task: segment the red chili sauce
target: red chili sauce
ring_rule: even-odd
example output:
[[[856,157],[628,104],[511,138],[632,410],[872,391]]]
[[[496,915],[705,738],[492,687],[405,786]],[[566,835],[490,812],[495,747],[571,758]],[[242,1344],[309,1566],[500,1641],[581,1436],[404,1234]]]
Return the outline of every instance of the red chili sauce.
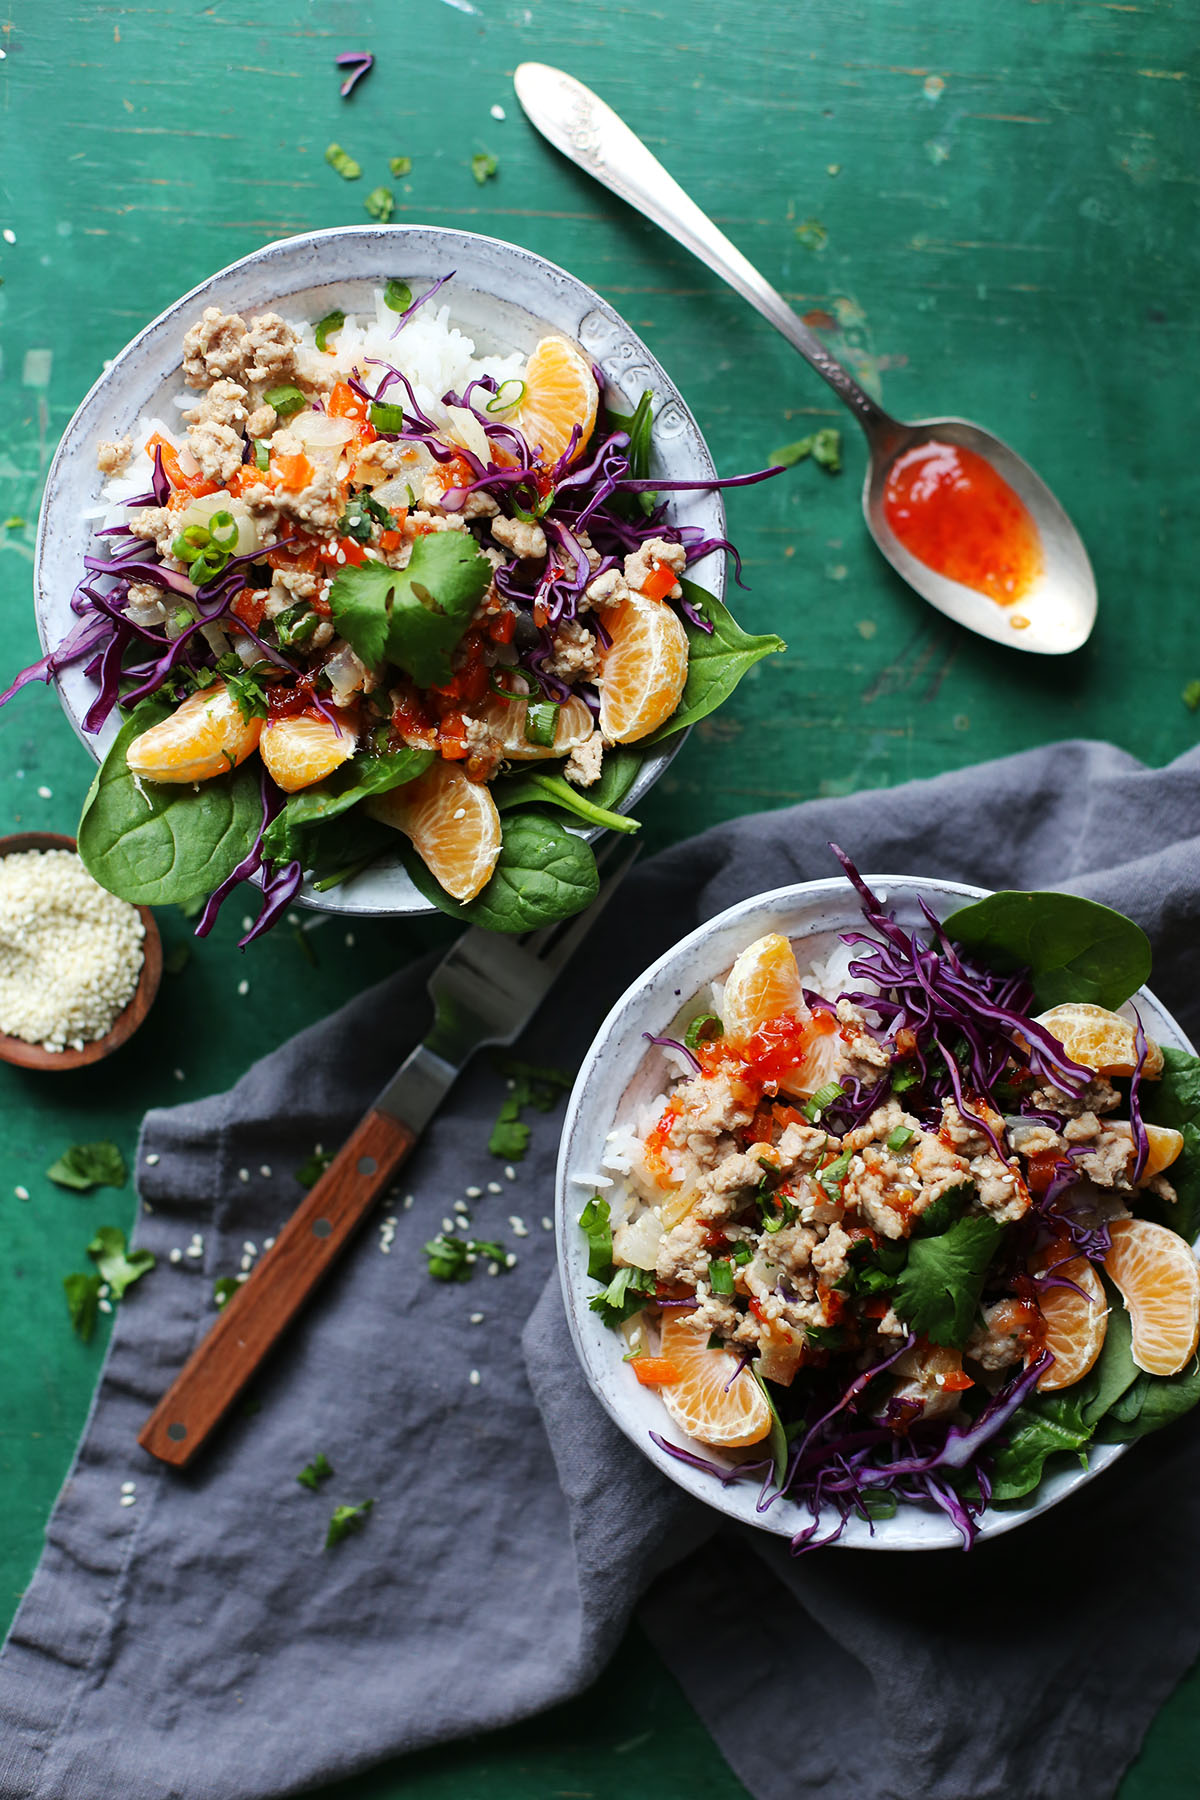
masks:
[[[895,536],[916,559],[931,569],[1006,606],[1025,595],[1042,571],[1042,551],[1038,531],[1024,503],[987,460],[967,448],[930,440],[898,455],[889,470],[884,493],[884,515]]]

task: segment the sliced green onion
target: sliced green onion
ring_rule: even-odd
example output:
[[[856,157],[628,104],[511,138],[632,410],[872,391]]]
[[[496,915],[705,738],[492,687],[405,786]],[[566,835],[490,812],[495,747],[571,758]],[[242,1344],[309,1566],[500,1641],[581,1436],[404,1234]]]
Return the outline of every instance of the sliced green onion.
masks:
[[[496,677],[494,670],[489,677],[489,686],[492,691],[510,701],[520,701],[528,698],[528,690],[520,691],[504,686]]]
[[[554,748],[561,703],[555,701],[543,700],[528,704],[524,728],[526,740],[541,747]]]
[[[339,331],[345,323],[345,313],[339,310],[335,310],[324,317],[318,322],[315,328],[315,340],[318,351],[324,352],[327,347],[327,340],[329,336]]]
[[[801,1109],[810,1122],[816,1122],[827,1108],[844,1095],[844,1089],[839,1083],[829,1082],[816,1091]]]
[[[891,1086],[893,1093],[903,1093],[919,1083],[920,1077],[916,1069],[909,1067],[891,1071]]]
[[[227,510],[221,510],[210,516],[209,527],[211,542],[217,549],[232,550],[237,542],[239,529],[237,519]]]
[[[732,1253],[732,1260],[735,1265],[746,1266],[753,1260],[753,1254],[749,1245],[744,1242],[739,1242],[735,1247]]]
[[[266,440],[256,439],[254,443],[254,456],[256,467],[261,471],[266,472],[269,467],[269,452]]]
[[[391,403],[372,402],[369,409],[370,423],[379,431],[387,433],[396,433],[404,430],[404,414],[402,405]]]
[[[496,393],[488,401],[485,408],[486,413],[493,414],[510,410],[520,404],[526,392],[526,383],[518,378],[509,378],[502,383]],[[517,390],[506,398],[506,393],[513,389]]]
[[[194,622],[196,615],[190,607],[185,604],[181,604],[173,611],[172,622],[177,629],[181,631]]]
[[[888,1149],[895,1151],[903,1149],[915,1135],[913,1129],[906,1126],[900,1126],[893,1130],[886,1139],[886,1145]]]
[[[729,1261],[719,1260],[711,1263],[709,1269],[710,1286],[713,1294],[732,1295],[734,1291],[733,1267]]]
[[[264,396],[265,402],[272,407],[279,418],[286,418],[308,405],[305,394],[293,384],[285,384],[267,390]]]
[[[412,294],[410,286],[405,282],[396,278],[390,278],[386,284],[384,299],[386,307],[395,312],[402,313],[408,310],[412,304]],[[400,161],[408,162],[408,159],[393,159],[393,173],[398,173],[394,165]]]
[[[470,166],[476,182],[482,185],[497,173],[498,167],[498,162],[495,156],[486,152],[479,152],[472,156]]]
[[[370,216],[382,223],[387,223],[391,218],[395,209],[394,196],[390,190],[382,186],[378,186],[365,198],[364,207]]]
[[[338,143],[330,143],[325,152],[325,160],[345,180],[359,179],[362,172],[360,164],[348,155]]]
[[[716,1014],[707,1013],[698,1016],[689,1024],[684,1039],[685,1046],[692,1051],[701,1043],[721,1038],[724,1034],[722,1022]]]
[[[405,156],[397,156],[389,159],[389,169],[394,177],[401,178],[408,175],[412,169],[412,158]],[[408,309],[405,307],[398,307],[393,309],[401,311]]]

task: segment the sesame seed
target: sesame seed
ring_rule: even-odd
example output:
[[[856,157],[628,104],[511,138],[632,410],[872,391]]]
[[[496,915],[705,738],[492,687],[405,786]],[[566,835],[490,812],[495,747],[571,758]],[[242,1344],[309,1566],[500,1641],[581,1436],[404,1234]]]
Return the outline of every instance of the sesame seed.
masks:
[[[497,1276],[500,1271],[500,1264],[493,1262],[488,1265],[488,1276]]]
[[[510,1164],[505,1167],[504,1173],[507,1180],[511,1181],[515,1181],[517,1177],[515,1168]]]
[[[504,107],[499,104],[493,104],[490,109],[490,116],[494,119],[501,121],[505,120],[506,114]]]
[[[23,1201],[28,1201],[31,1197],[28,1189],[22,1185],[18,1185],[14,1187],[15,1197]]]
[[[462,819],[466,816],[466,808],[460,807],[453,813],[452,818],[456,822]]]
[[[356,940],[353,932],[346,932],[344,939],[345,948],[354,948]]]
[[[411,1210],[414,1204],[414,1196],[411,1194],[404,1196],[403,1205],[403,1210]]]
[[[264,1239],[263,1244],[263,1250],[266,1251],[274,1247],[276,1240],[273,1236]]]
[[[480,1385],[481,1377],[478,1370],[472,1369],[469,1374],[469,1383],[474,1386]]]
[[[203,1248],[199,1245],[193,1244],[188,1246],[185,1254],[190,1258],[200,1258],[203,1254]]]
[[[242,921],[242,929],[243,933],[247,932],[251,930],[254,922],[252,917],[248,914],[243,916]]]
[[[469,1221],[469,1210],[465,1201],[454,1201],[454,1212],[463,1217]]]
[[[99,1297],[106,1298],[110,1295],[111,1291],[110,1285],[106,1282],[102,1282],[97,1291]]]
[[[522,1219],[516,1215],[510,1215],[508,1222],[514,1234],[519,1237],[524,1237],[528,1235],[528,1228]]]
[[[477,1199],[482,1197],[483,1190],[478,1186],[470,1186],[465,1189],[465,1193],[468,1199]]]
[[[237,991],[238,995],[244,997],[249,994],[250,986],[248,979],[244,978],[237,984]]]
[[[466,1264],[472,1266],[476,1264],[477,1260],[477,1254],[474,1252],[470,1252],[466,1255],[465,1260]]]
[[[270,1165],[264,1164],[260,1166],[260,1175],[265,1178],[270,1178],[272,1173]]]
[[[3,241],[12,246],[17,241],[15,232],[10,228],[5,228],[3,232]]]
[[[244,1241],[242,1247],[243,1254],[253,1257],[258,1254],[256,1245],[251,1241]]]
[[[48,799],[52,798],[52,790],[47,786],[38,786],[37,792],[39,797],[43,799]]]
[[[108,1299],[102,1298],[98,1300],[98,1310],[106,1314],[111,1314],[112,1310],[112,1302]]]
[[[455,1220],[450,1217],[444,1217],[442,1221],[442,1231],[449,1233],[455,1231]]]
[[[505,1083],[506,1087],[509,1091],[514,1091],[516,1086],[515,1078],[508,1078]]]
[[[487,1193],[497,1195],[503,1192],[502,1186],[499,1182],[491,1181],[487,1185]]]
[[[185,1076],[184,1072],[180,1067],[173,1070],[173,1078],[181,1082],[185,1080]]]
[[[518,1260],[515,1254],[509,1252],[504,1259],[504,1264],[506,1268],[510,1269],[516,1266]]]
[[[143,1200],[142,1204],[144,1212],[148,1215],[153,1214],[155,1210],[152,1204],[147,1201]]]
[[[121,1484],[120,1490],[122,1494],[131,1494],[135,1492],[136,1484],[133,1480],[127,1480]]]
[[[544,1231],[553,1231],[554,1227],[553,1220],[546,1215],[541,1218],[541,1226]]]
[[[481,1312],[475,1312],[469,1315],[469,1322],[474,1325],[478,1325],[484,1321],[485,1315]]]
[[[160,1162],[160,1157],[158,1153],[148,1153],[144,1159],[146,1166],[155,1166]]]
[[[248,1183],[250,1179],[250,1173],[248,1169],[244,1168],[240,1168],[237,1172],[238,1178],[242,1183]]]
[[[169,1261],[174,1264],[179,1263],[182,1259],[183,1253],[181,1249],[177,1248],[173,1248],[169,1253]]]
[[[240,1260],[240,1268],[243,1272],[247,1272],[251,1269],[253,1262],[253,1258],[247,1255],[243,1255]]]
[[[135,1504],[135,1495],[131,1494],[123,1494],[120,1499],[119,1504],[123,1507],[128,1507]]]

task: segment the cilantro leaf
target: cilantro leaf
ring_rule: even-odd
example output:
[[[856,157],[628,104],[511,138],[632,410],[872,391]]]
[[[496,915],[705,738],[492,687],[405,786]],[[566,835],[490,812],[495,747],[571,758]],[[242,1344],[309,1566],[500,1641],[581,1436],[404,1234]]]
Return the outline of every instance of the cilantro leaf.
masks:
[[[313,1491],[317,1490],[321,1482],[333,1476],[335,1471],[322,1451],[318,1452],[310,1462],[297,1474],[296,1479],[299,1484]]]
[[[579,1217],[578,1222],[589,1245],[588,1276],[594,1279],[607,1280],[613,1267],[612,1255],[613,1251],[610,1206],[597,1194],[588,1201]]]
[[[155,1266],[156,1259],[151,1251],[140,1249],[127,1253],[125,1232],[118,1227],[104,1226],[98,1228],[86,1251],[96,1262],[100,1281],[108,1284],[114,1299],[121,1299],[128,1287]]]
[[[226,1305],[234,1293],[236,1293],[240,1284],[236,1276],[225,1276],[214,1279],[213,1288],[213,1300],[215,1305],[220,1308]]]
[[[629,1266],[620,1267],[609,1284],[589,1302],[590,1309],[600,1315],[607,1326],[615,1326],[642,1310],[646,1302],[646,1297],[655,1291],[655,1278],[652,1272]]]
[[[97,1186],[123,1187],[127,1179],[127,1168],[119,1148],[108,1139],[70,1146],[46,1171],[47,1177],[58,1185],[81,1191]]]
[[[98,1273],[72,1273],[63,1278],[63,1283],[69,1314],[73,1328],[84,1342],[90,1342],[95,1328],[102,1280]]]
[[[341,1505],[335,1509],[330,1521],[325,1541],[325,1549],[330,1548],[340,1542],[346,1537],[361,1530],[374,1504],[374,1499],[369,1499],[357,1505]]]
[[[489,1151],[502,1160],[515,1161],[522,1159],[529,1143],[530,1127],[521,1121],[521,1110],[531,1105],[543,1113],[552,1109],[560,1091],[570,1087],[574,1076],[559,1069],[531,1064],[512,1058],[499,1057],[495,1059],[498,1071],[509,1078],[510,1091],[502,1106],[489,1140]]]
[[[893,1303],[899,1317],[936,1344],[961,1348],[974,1324],[986,1273],[1005,1227],[986,1215],[964,1217],[939,1236],[912,1239],[906,1264],[897,1279]]]
[[[1188,709],[1194,712],[1200,707],[1200,680],[1193,679],[1186,684],[1182,691],[1181,696],[1183,702]]]
[[[428,1259],[428,1272],[435,1280],[467,1282],[472,1278],[476,1261],[480,1258],[498,1266],[502,1270],[508,1270],[507,1254],[502,1244],[487,1240],[463,1239],[443,1231],[423,1246],[423,1251]]]
[[[409,565],[400,571],[372,561],[340,569],[330,588],[329,601],[336,628],[368,667],[378,667],[387,657],[423,687],[446,685],[453,677],[450,655],[461,639],[490,580],[492,567],[468,532],[426,534],[416,540]]]
[[[813,461],[831,473],[838,473],[841,469],[841,432],[835,428],[825,428],[781,447],[771,453],[771,463],[789,467],[811,456]]]
[[[318,1145],[295,1173],[295,1179],[306,1188],[311,1188],[332,1163],[333,1155]]]
[[[520,1120],[520,1103],[515,1095],[511,1095],[503,1103],[498,1117],[489,1137],[488,1146],[489,1152],[498,1158],[509,1162],[521,1160],[526,1153],[532,1129]]]
[[[386,304],[393,310],[403,312],[411,302],[411,294],[406,284],[393,279],[388,282],[385,297]],[[389,159],[389,169],[394,177],[402,178],[412,172],[412,159],[407,156],[396,156]],[[409,299],[402,305],[396,305],[392,296],[393,290],[399,290],[400,288],[409,293]]]
[[[390,189],[380,185],[373,189],[364,199],[364,208],[370,216],[385,224],[392,218],[395,206],[394,195]]]

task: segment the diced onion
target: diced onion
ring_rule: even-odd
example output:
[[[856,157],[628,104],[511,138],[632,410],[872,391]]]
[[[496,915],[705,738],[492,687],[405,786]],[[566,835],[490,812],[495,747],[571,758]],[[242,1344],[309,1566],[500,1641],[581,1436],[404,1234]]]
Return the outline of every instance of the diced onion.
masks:
[[[347,704],[357,692],[362,689],[368,672],[365,665],[348,645],[344,645],[324,666],[324,670],[330,681],[334,705]]]
[[[450,439],[473,453],[486,463],[490,464],[492,460],[492,451],[489,440],[479,419],[469,409],[450,405],[446,410],[449,423],[446,435]]]
[[[287,430],[304,445],[306,450],[337,450],[357,434],[357,424],[345,418],[332,416],[326,413],[309,410],[294,415],[288,420]]]
[[[649,1210],[645,1210],[631,1224],[619,1226],[613,1235],[613,1260],[620,1265],[628,1265],[649,1271],[655,1270],[659,1243],[663,1234],[662,1222]]]

